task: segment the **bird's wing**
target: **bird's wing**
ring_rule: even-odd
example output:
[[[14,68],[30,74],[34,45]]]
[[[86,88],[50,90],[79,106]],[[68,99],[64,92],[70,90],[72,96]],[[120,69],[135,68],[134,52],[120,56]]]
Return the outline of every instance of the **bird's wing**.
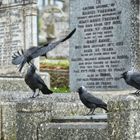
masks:
[[[30,58],[30,60],[43,55],[54,48],[60,43],[63,42],[68,39],[73,35],[76,30],[76,27],[71,33],[64,38],[60,40],[49,44],[47,42],[47,46],[45,45],[42,47],[34,47],[30,48],[25,52],[24,50],[24,55],[15,56],[13,59],[16,59],[17,56],[19,59],[19,61],[17,58],[17,61],[12,61],[13,65],[14,63],[16,64],[20,64],[19,72],[20,71],[21,71],[24,65],[29,58]],[[22,56],[23,59],[19,58]]]
[[[88,102],[99,105],[101,105],[99,104],[103,105],[107,104],[100,99],[94,96],[87,92],[88,93],[84,94],[84,97],[86,100]]]
[[[17,65],[21,64],[24,60],[25,57],[28,56],[29,56],[33,53],[39,48],[37,47],[32,47],[24,51],[23,50],[19,51],[18,51],[12,55],[12,64]]]
[[[35,57],[41,56],[46,53],[53,49],[62,42],[66,41],[68,39],[73,35],[76,30],[76,27],[71,33],[64,38],[60,40],[50,43],[48,43],[45,45],[41,47],[37,47],[39,48],[31,54],[32,59],[33,58],[37,58]]]
[[[18,51],[12,55],[12,64],[17,65],[18,65],[22,62],[24,58],[24,54],[23,50],[20,52]]]
[[[36,73],[35,72],[34,77],[37,81],[39,83],[46,86],[45,82],[44,82],[40,76]]]
[[[32,60],[32,53],[34,53],[37,49],[38,51],[39,47],[32,47],[30,48],[25,51],[24,52],[22,56],[23,59],[21,60],[19,64],[20,64],[19,69],[20,73],[24,65],[27,61],[27,60],[30,56]]]
[[[39,49],[41,48],[39,47],[30,47],[30,48],[26,50],[25,55],[26,56],[30,56],[31,55]]]
[[[134,72],[132,76],[131,74],[131,78],[130,81],[129,81],[131,85],[139,89],[140,87],[140,73],[136,72],[135,73]]]

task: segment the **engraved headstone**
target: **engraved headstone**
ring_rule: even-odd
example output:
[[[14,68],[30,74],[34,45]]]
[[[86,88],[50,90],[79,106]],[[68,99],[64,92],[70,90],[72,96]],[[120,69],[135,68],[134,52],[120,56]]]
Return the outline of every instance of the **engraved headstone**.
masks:
[[[4,75],[9,76],[18,74],[17,73],[17,71],[16,66],[12,65],[11,61],[12,59],[12,54],[18,50],[25,49],[26,49],[32,46],[37,46],[37,7],[36,0],[2,0],[2,3],[0,7],[0,75]]]
[[[77,28],[77,30],[74,37],[71,38],[70,45],[70,86],[71,90],[77,90],[78,86],[84,85],[88,89],[97,91],[126,89],[128,87],[123,80],[117,80],[121,73],[127,70],[136,69],[134,70],[139,70],[140,59],[139,38],[139,24],[138,20],[139,12],[139,0],[116,0],[118,1],[110,0],[70,0],[70,24],[71,28]]]

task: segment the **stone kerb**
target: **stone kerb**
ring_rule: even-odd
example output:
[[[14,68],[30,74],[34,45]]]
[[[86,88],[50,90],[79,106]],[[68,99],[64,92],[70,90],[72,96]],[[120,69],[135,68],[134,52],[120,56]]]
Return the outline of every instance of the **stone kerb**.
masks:
[[[7,78],[3,76],[4,77],[0,77],[0,91],[20,91],[18,90],[23,91],[31,91],[31,90],[26,84],[24,80],[24,76],[22,77],[7,77]],[[41,77],[45,82],[48,87],[50,87],[50,75],[47,73],[45,73],[41,72],[40,75]]]
[[[37,140],[37,128],[39,123],[44,121],[48,121],[48,123],[51,119],[51,113],[50,115],[52,103],[45,100],[39,100],[39,101],[35,99],[36,100],[32,100],[32,99],[30,100],[25,100],[18,103],[17,104],[16,106],[17,110],[17,114],[16,118],[17,124],[17,137],[18,139],[22,139]]]
[[[108,125],[109,139],[112,140],[136,140],[140,139],[140,105],[140,101],[139,97],[132,95],[123,96],[119,96],[112,99],[108,102],[108,107],[109,111],[108,118]]]
[[[95,123],[87,122],[89,123],[84,123],[80,122],[82,123],[42,123],[39,128],[39,134],[38,136],[39,140],[108,140],[107,131],[107,123]]]
[[[53,95],[55,96],[41,97],[33,100],[31,99],[25,100],[25,99],[19,102],[18,101],[16,105],[17,113],[16,119],[17,127],[17,138],[20,139],[28,139],[33,140],[31,139],[37,140],[38,136],[38,127],[43,123],[47,123],[51,122],[52,119],[60,117],[65,116],[73,115],[78,113],[81,114],[85,114],[85,110],[87,113],[87,111],[84,106],[80,103],[75,101],[71,95],[66,96],[61,94],[58,96]]]
[[[72,139],[75,135],[79,135],[76,137],[82,138],[82,135],[80,135],[83,131],[85,135],[93,129],[93,132],[100,134],[105,131],[105,134],[107,134],[107,128],[108,130],[108,136],[110,140],[121,140],[125,139],[130,140],[140,139],[140,134],[139,136],[140,128],[139,124],[140,122],[140,110],[139,112],[140,106],[140,101],[139,97],[132,95],[123,95],[115,97],[109,100],[108,105],[109,112],[108,115],[108,123],[97,123],[95,128],[91,123],[91,128],[85,124],[89,124],[89,122],[78,123],[54,123],[53,120],[57,120],[60,118],[65,118],[65,116],[69,116],[82,115],[86,114],[88,111],[82,104],[79,100],[77,94],[66,94],[68,95],[60,94],[56,94],[49,96],[43,95],[35,99],[29,99],[30,93],[26,94],[21,93],[18,97],[17,93],[1,93],[0,96],[0,138],[5,140],[20,139],[27,139],[32,140],[32,139],[36,140],[51,133],[54,130],[53,136],[57,132],[69,135],[69,131],[71,133]],[[59,130],[59,124],[60,124],[61,128]],[[75,126],[78,129],[74,129]],[[66,129],[64,133],[63,132],[64,129]],[[92,136],[91,132],[89,136]],[[40,135],[44,133],[41,137]],[[104,137],[102,135],[102,140]],[[66,128],[69,127],[69,130]],[[45,130],[47,131],[45,134]]]
[[[22,93],[18,94],[14,92],[1,92],[0,95],[0,139],[5,140],[15,140],[16,138],[16,117],[17,113],[16,106],[17,102],[23,99],[23,98],[27,98],[31,95],[29,93],[29,95],[25,93],[21,92]]]
[[[3,140],[15,140],[16,138],[16,103],[12,102],[2,102],[1,100],[0,105],[0,138]]]

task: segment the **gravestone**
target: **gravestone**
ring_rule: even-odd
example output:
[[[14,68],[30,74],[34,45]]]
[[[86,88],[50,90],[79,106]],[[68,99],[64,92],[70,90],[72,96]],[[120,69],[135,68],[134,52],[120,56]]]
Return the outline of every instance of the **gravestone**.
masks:
[[[0,6],[0,75],[9,76],[13,75],[17,75],[17,71],[16,66],[14,66],[11,62],[12,58],[12,54],[18,50],[25,49],[26,49],[32,46],[37,46],[37,5],[36,0],[2,0],[2,2]]]
[[[76,27],[77,29],[75,36],[71,38],[70,45],[70,86],[71,90],[77,90],[78,87],[82,85],[86,87],[87,89],[92,90],[98,91],[111,90],[116,90],[127,89],[128,87],[122,79],[118,81],[118,77],[120,77],[120,74],[128,70],[134,69],[139,70],[140,51],[138,46],[139,44],[139,24],[138,20],[139,12],[139,0],[116,0],[118,1],[110,0],[87,0],[89,1],[81,0],[70,0],[70,26],[72,29]]]

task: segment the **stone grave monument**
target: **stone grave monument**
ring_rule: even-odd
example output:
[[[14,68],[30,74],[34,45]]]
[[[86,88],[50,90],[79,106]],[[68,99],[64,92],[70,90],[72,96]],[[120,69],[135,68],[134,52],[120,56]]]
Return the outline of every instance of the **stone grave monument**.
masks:
[[[14,65],[11,64],[12,54],[18,50],[30,48],[28,47],[33,46],[37,46],[37,13],[36,0],[28,0],[24,1],[19,0],[15,1],[10,0],[3,0],[1,5],[0,8],[0,54],[0,74],[8,76],[8,75],[15,74],[16,70]]]
[[[17,50],[26,49],[33,46],[37,46],[38,42],[37,35],[37,1],[35,0],[2,0],[0,7],[0,89],[5,90],[12,90],[21,89],[19,90],[26,89],[27,85],[24,85],[25,83],[21,77],[19,72],[15,65],[12,64],[12,56],[14,52],[17,52]],[[39,59],[36,59],[35,62],[36,66],[39,66]],[[49,85],[49,78],[47,82]],[[46,73],[47,77],[49,76]],[[46,78],[45,74],[44,77]]]
[[[82,0],[70,0],[70,28],[77,28],[75,35],[70,42],[70,86],[71,90],[77,90],[77,86],[78,87],[82,85],[86,87],[87,89],[97,91],[112,90],[116,90],[127,89],[128,87],[123,80],[117,81],[120,74],[128,70],[139,70],[140,53],[139,44],[139,23],[138,19],[139,13],[139,0],[120,0],[116,1],[112,0],[88,0],[90,1]]]

